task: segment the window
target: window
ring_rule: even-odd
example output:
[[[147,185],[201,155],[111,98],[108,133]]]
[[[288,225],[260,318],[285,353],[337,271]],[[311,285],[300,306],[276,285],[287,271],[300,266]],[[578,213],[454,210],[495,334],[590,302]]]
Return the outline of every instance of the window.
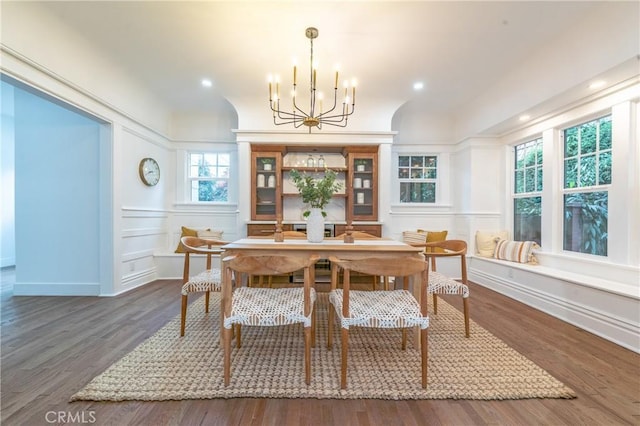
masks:
[[[228,187],[230,172],[230,154],[226,153],[189,153],[188,158],[188,178],[191,197],[189,198],[194,202],[228,202]]]
[[[437,158],[437,156],[410,155],[399,155],[398,177],[400,182],[400,203],[435,203],[436,199]]]
[[[542,177],[543,173],[542,144],[542,137],[534,140],[515,146],[514,183],[514,240],[521,241],[535,241],[541,245],[541,209],[542,199],[541,194],[543,187]]]
[[[607,256],[608,234],[608,193],[606,185],[611,184],[612,166],[611,157],[612,153],[611,116],[606,116],[564,130],[564,186],[563,190],[564,204],[564,239],[563,246],[564,250],[603,256]]]

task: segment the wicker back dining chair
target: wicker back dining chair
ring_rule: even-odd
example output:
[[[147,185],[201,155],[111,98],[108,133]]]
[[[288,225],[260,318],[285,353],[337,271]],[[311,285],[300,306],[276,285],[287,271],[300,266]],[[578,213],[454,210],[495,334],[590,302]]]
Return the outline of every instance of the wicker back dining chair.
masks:
[[[282,231],[283,240],[292,239],[306,239],[307,237],[305,232],[291,230]],[[260,287],[264,286],[264,278],[266,277],[261,275],[257,276],[250,275],[248,278],[248,286],[256,286]],[[273,286],[273,282],[274,276],[270,274],[267,278],[267,286],[271,289]],[[269,238],[274,238],[276,234],[271,234],[266,237]],[[291,275],[290,273],[285,275]]]
[[[351,231],[351,237],[355,240],[373,240],[380,239],[382,238],[362,231]],[[371,280],[372,290],[376,290],[380,278],[382,278],[383,286],[385,290],[389,290],[389,277],[385,276],[379,277],[371,274]],[[337,240],[344,240],[347,233],[343,233],[333,238]]]
[[[345,260],[332,257],[332,282],[329,297],[330,304],[329,311],[327,347],[331,350],[335,315],[341,328],[341,389],[347,389],[347,365],[350,327],[354,326],[380,328],[402,328],[402,350],[406,349],[407,329],[416,326],[420,327],[421,383],[423,388],[427,387],[428,343],[427,331],[429,324],[427,308],[428,264],[421,258],[408,258],[399,263],[397,259],[381,258],[370,258],[354,260]],[[396,280],[402,279],[404,288],[399,290],[385,291],[359,291],[350,289],[351,272],[368,273],[373,275],[394,276]],[[408,278],[412,276],[420,276],[419,280],[413,284],[420,287],[420,303],[408,289]],[[336,288],[337,283],[338,267],[344,271],[343,289]]]
[[[181,242],[184,247],[184,261],[182,285],[181,291],[182,297],[180,336],[184,336],[185,332],[188,301],[188,295],[192,293],[201,292],[205,292],[205,312],[209,313],[209,307],[210,291],[221,291],[221,273],[220,268],[212,266],[212,257],[222,254],[221,246],[228,243],[225,241],[186,236],[181,238]],[[191,254],[206,255],[205,270],[193,276],[190,273],[191,264],[190,266]]]
[[[465,328],[465,336],[470,337],[469,300],[469,290],[467,278],[466,256],[467,250],[467,243],[463,240],[446,240],[441,241],[425,243],[425,257],[431,261],[431,272],[429,276],[429,282],[428,293],[433,294],[433,300],[434,314],[437,314],[437,309],[438,295],[458,295],[462,296]],[[460,256],[461,282],[447,276],[436,271],[438,258],[449,257],[455,257]]]
[[[311,379],[311,346],[315,344],[315,316],[314,306],[316,298],[314,279],[313,266],[318,260],[317,256],[308,257],[273,255],[263,255],[257,256],[240,255],[223,258],[223,268],[224,280],[222,300],[223,315],[224,377],[225,387],[230,383],[231,371],[231,342],[234,326],[236,326],[236,347],[241,348],[241,326],[277,326],[302,323],[304,327],[305,379],[307,386]],[[290,273],[304,269],[304,286],[289,288],[264,288],[239,286],[242,274],[270,276]],[[236,288],[232,290],[234,275],[236,282]]]

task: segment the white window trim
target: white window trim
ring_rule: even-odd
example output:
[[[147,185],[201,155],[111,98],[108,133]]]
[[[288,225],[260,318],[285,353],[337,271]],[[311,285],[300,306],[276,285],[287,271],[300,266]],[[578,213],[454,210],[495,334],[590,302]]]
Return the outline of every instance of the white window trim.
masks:
[[[392,196],[391,200],[391,206],[393,210],[401,209],[404,207],[413,209],[418,208],[435,209],[449,208],[449,194],[450,188],[448,184],[449,180],[450,160],[450,154],[442,152],[422,151],[416,150],[413,146],[411,151],[394,151],[392,157],[392,172],[393,174],[390,186]],[[407,182],[398,177],[399,161],[399,156],[435,156],[437,159],[437,176],[435,180],[436,186],[436,198],[434,203],[400,202],[400,182]]]
[[[212,148],[204,149],[193,148],[176,150],[176,200],[175,205],[188,206],[232,206],[237,205],[238,201],[238,166],[237,168],[238,158],[237,151],[230,150],[228,146],[224,146],[219,149]],[[189,155],[193,153],[206,153],[229,154],[230,158],[230,173],[228,178],[228,199],[226,202],[218,201],[206,201],[200,202],[191,200],[191,180],[188,175],[189,165]]]

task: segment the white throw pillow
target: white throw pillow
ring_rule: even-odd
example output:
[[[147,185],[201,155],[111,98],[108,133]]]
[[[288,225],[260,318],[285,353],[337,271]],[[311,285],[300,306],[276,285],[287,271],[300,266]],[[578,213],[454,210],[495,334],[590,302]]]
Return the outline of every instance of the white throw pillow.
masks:
[[[475,240],[476,238],[476,255],[483,257],[493,257],[498,240],[502,239],[506,241],[509,237],[509,234],[507,230],[497,231],[484,231],[480,230],[476,232]]]
[[[205,239],[213,239],[220,240],[222,239],[223,231],[221,230],[212,230],[209,229],[205,230],[198,230],[196,235],[200,238]]]
[[[414,231],[403,231],[403,242],[407,244],[422,244],[426,243],[427,239],[427,234]]]

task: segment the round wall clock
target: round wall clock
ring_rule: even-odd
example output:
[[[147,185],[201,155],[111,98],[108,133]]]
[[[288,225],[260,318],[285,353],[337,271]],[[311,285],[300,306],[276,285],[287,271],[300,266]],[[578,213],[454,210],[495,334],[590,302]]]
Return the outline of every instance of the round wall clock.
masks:
[[[144,158],[140,161],[139,168],[139,174],[141,179],[144,184],[148,186],[152,186],[156,185],[159,181],[160,177],[160,169],[158,163],[152,158]]]

